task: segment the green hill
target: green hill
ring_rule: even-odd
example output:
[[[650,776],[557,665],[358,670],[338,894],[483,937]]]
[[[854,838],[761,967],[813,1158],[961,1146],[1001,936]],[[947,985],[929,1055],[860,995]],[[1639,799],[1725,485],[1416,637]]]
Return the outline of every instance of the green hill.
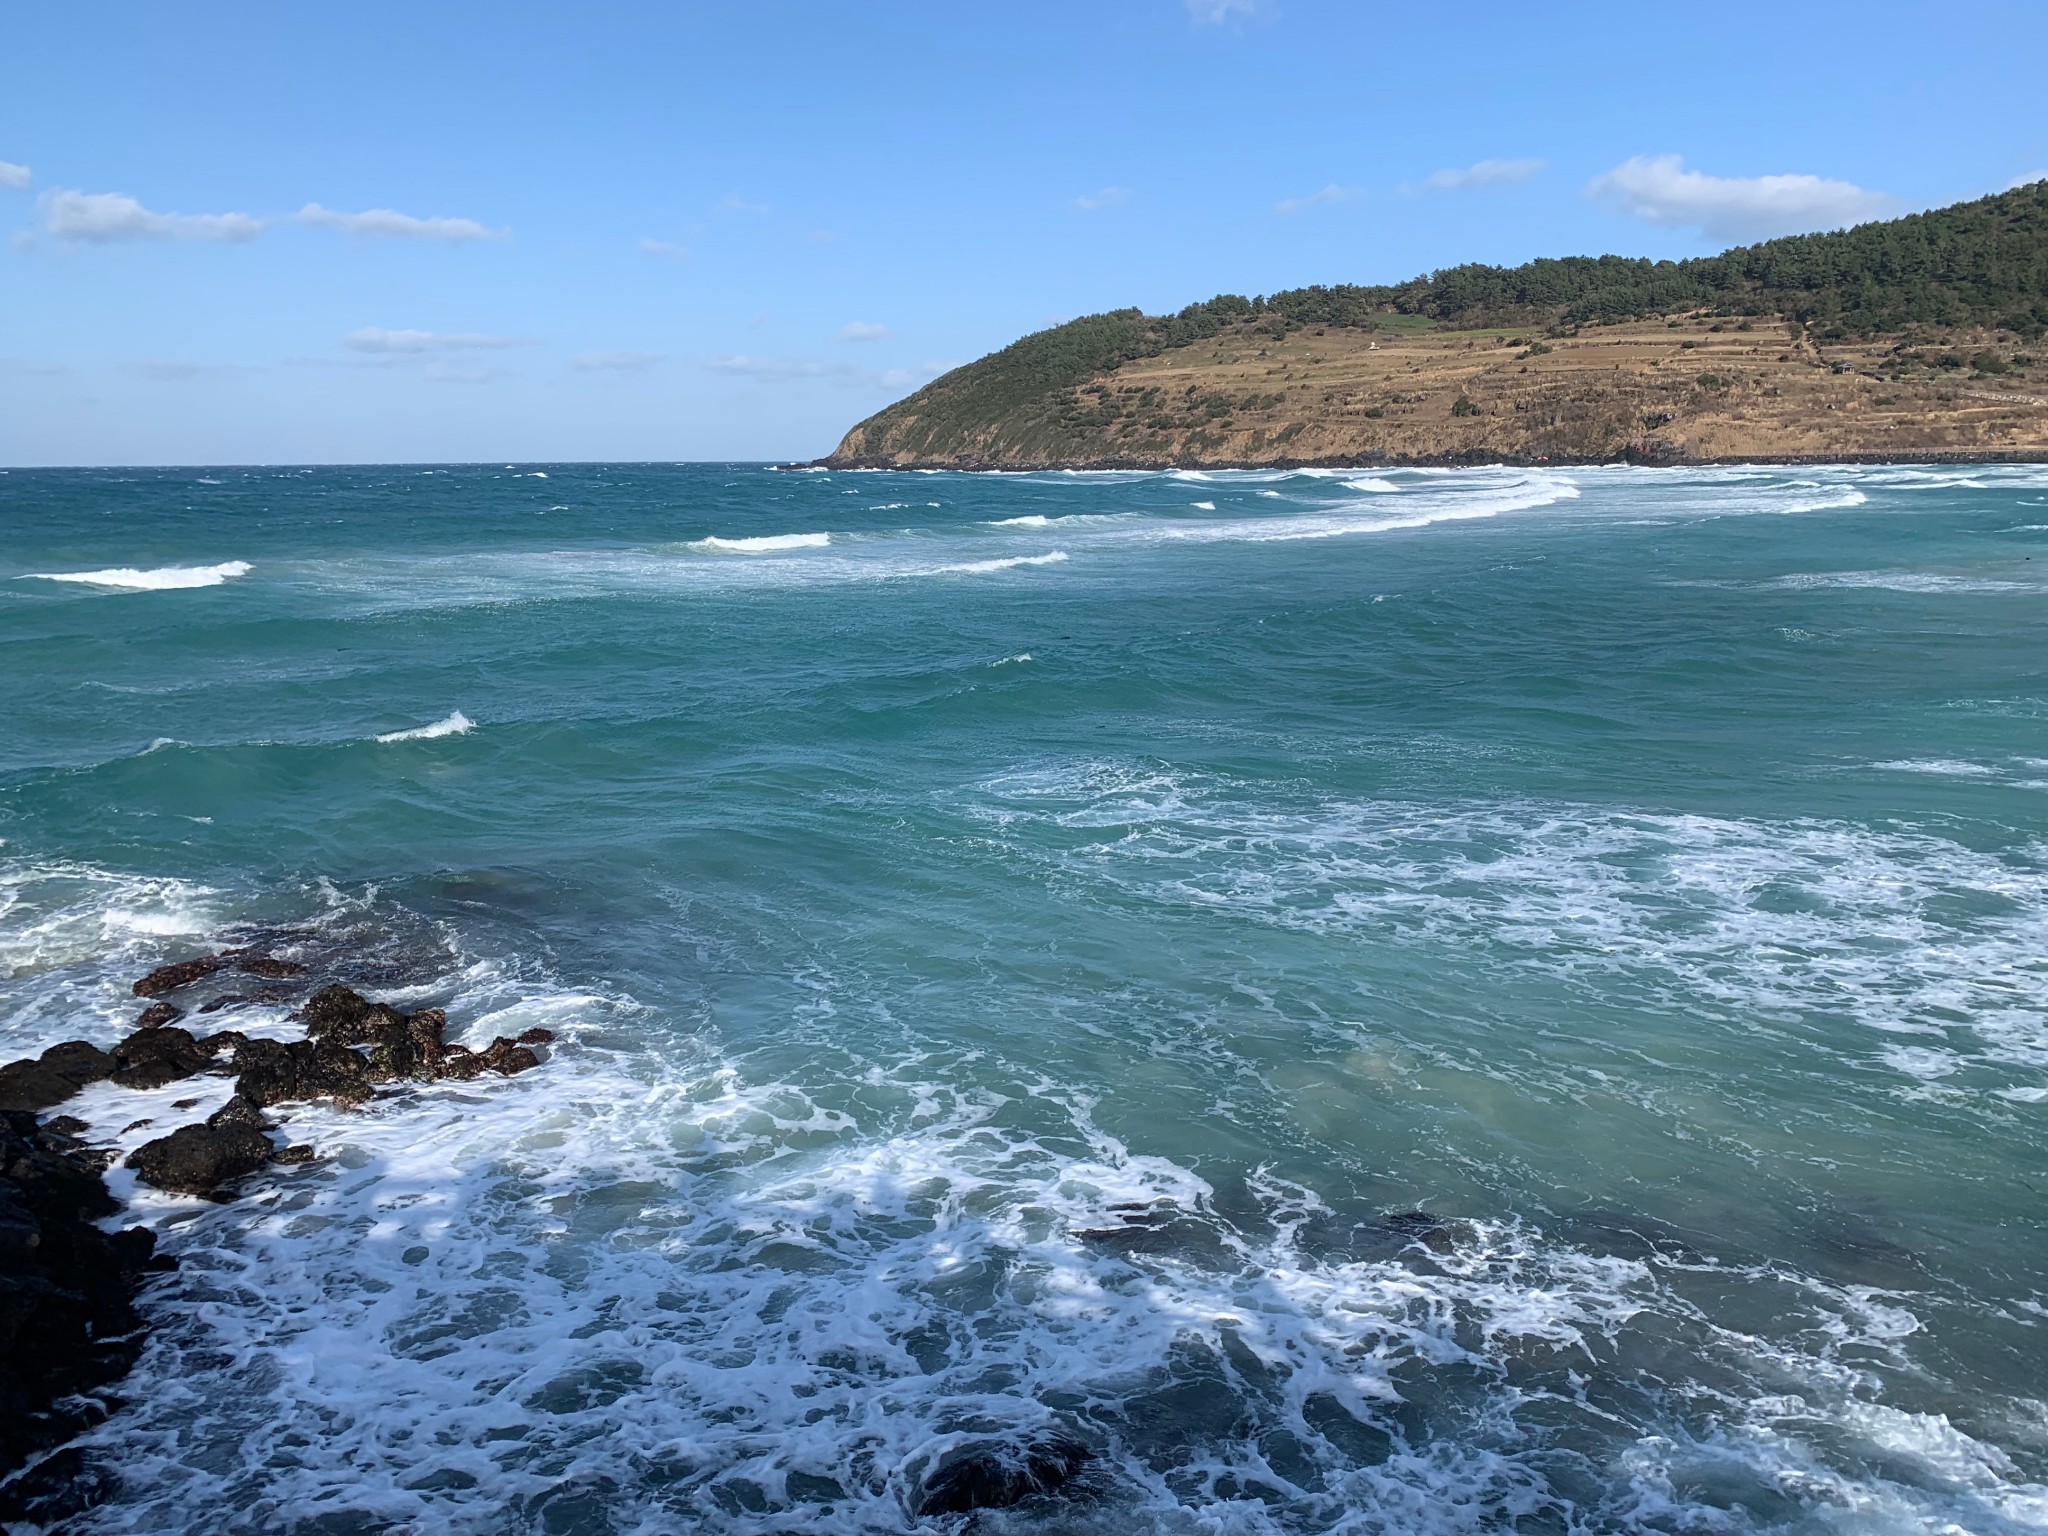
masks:
[[[1281,341],[1303,331],[1391,335],[1515,326],[1562,332],[1684,313],[1705,313],[1728,320],[1787,321],[1816,344],[1849,343],[1971,330],[2038,339],[2048,327],[2048,180],[1975,201],[1837,232],[1787,237],[1678,263],[1609,256],[1541,259],[1511,268],[1468,263],[1391,285],[1313,286],[1252,298],[1226,294],[1161,317],[1130,308],[1086,317],[1038,332],[948,374],[854,428],[833,458],[841,462],[1075,462],[1103,456],[1085,428],[1095,407],[1075,392],[1136,360],[1195,353],[1221,339]]]

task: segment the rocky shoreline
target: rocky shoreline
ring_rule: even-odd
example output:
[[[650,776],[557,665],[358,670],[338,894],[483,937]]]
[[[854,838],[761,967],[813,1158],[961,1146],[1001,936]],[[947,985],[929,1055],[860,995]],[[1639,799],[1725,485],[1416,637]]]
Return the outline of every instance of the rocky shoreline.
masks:
[[[143,1143],[122,1160],[139,1182],[170,1193],[231,1202],[238,1182],[269,1166],[317,1163],[312,1145],[284,1144],[266,1109],[313,1100],[353,1109],[366,1105],[384,1085],[515,1074],[538,1066],[551,1032],[536,1028],[478,1049],[445,1040],[446,1014],[435,1007],[407,1013],[335,981],[316,986],[310,967],[259,946],[216,951],[161,966],[135,982],[131,991],[145,1003],[129,1034],[109,1049],[76,1039],[0,1067],[0,1520],[59,1518],[97,1500],[90,1471],[69,1441],[119,1408],[113,1389],[138,1359],[148,1324],[137,1298],[152,1276],[174,1268],[146,1227],[105,1228],[123,1209],[102,1177],[120,1153],[95,1141],[90,1124],[70,1114],[46,1114],[95,1084],[143,1092],[202,1075],[233,1077],[233,1094],[212,1114]],[[283,1040],[227,1029],[200,1034],[179,1022],[238,1008],[292,1003],[303,1038]],[[243,985],[250,991],[218,990],[201,1003],[189,994],[203,983]]]
[[[1034,461],[934,460],[897,460],[872,456],[844,458],[838,456],[772,467],[794,471],[942,470],[967,473],[1139,472],[1332,469],[1590,468],[1619,466],[1704,468],[1747,466],[1820,467],[1824,466],[2029,465],[2047,462],[2041,453],[2029,451],[1860,453],[1698,456],[1670,450],[1668,445],[1648,441],[1620,455],[1521,455],[1480,450],[1452,454],[1337,456],[1229,460],[1127,457]]]

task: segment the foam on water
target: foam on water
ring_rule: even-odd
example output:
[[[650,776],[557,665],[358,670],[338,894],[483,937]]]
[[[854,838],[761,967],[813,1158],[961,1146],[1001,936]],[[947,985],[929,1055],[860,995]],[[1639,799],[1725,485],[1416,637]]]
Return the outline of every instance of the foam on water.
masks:
[[[1557,979],[1593,998],[1644,997],[1660,1009],[1709,1010],[1732,1023],[1842,1021],[1882,1032],[1933,1037],[1980,1069],[1987,1090],[2048,1071],[2048,968],[2033,937],[2048,920],[2048,845],[1993,855],[1934,835],[1814,821],[1768,823],[1534,803],[1461,807],[1328,800],[1285,809],[1223,781],[1111,763],[1074,763],[989,780],[963,807],[972,818],[1006,830],[1025,857],[1056,859],[1062,870],[1166,903],[1199,905],[1237,922],[1332,934],[1357,931],[1385,944],[1463,946],[1475,962]],[[1034,824],[1061,828],[1072,841],[1055,854],[1018,835]]]
[[[1070,557],[1066,551],[1057,550],[1041,554],[998,558],[937,566],[927,571],[914,572],[909,574],[986,574],[1021,568],[1044,566],[1065,563]]]
[[[823,548],[832,544],[832,534],[822,532],[731,538],[713,536],[691,542],[687,547],[701,552],[727,554],[767,554],[793,550]]]
[[[1906,1359],[1921,1324],[1905,1297],[1692,1255],[1601,1255],[1511,1220],[1466,1223],[1445,1243],[1348,1228],[1316,1190],[1261,1172],[1227,1198],[1189,1166],[1135,1151],[1099,1127],[1089,1095],[1048,1084],[969,1088],[938,1059],[875,1066],[854,1114],[793,1083],[751,1081],[707,1048],[645,1049],[646,1009],[466,949],[450,930],[441,967],[391,994],[402,1006],[446,1005],[453,1035],[474,1042],[540,1025],[558,1036],[544,1069],[504,1082],[412,1088],[354,1114],[305,1105],[277,1110],[287,1136],[319,1147],[321,1164],[260,1175],[225,1207],[120,1185],[181,1264],[147,1302],[156,1326],[118,1412],[84,1441],[120,1474],[121,1496],[78,1517],[79,1532],[391,1526],[459,1531],[911,1532],[918,1481],[951,1448],[986,1435],[1062,1429],[1096,1449],[1086,1497],[1014,1530],[1284,1533],[1395,1529],[1432,1536],[1503,1528],[1724,1529],[1799,1468],[1849,1506],[1903,1511],[1897,1529],[1932,1532],[1976,1502],[2023,1524],[2048,1504],[1999,1451],[1936,1416],[1880,1404],[1862,1358]],[[205,1114],[224,1084],[89,1092],[73,1106],[96,1123],[147,1112],[120,1146],[162,1131],[177,1097]],[[1694,1297],[1735,1290],[1804,1323],[1805,1347],[1707,1323]],[[1677,1402],[1597,1387],[1639,1350]],[[1700,1387],[1667,1379],[1673,1341],[1695,1353]],[[359,925],[380,910],[375,897],[337,900],[330,919]],[[1440,1439],[1418,1425],[1423,1403],[1464,1428]],[[288,1034],[283,1017],[242,1014],[236,1027]],[[1565,1469],[1606,1467],[1608,1492]]]
[[[474,723],[459,709],[445,717],[428,725],[380,734],[375,737],[376,742],[385,743],[437,739],[454,735],[466,734],[474,728]]]
[[[117,568],[65,573],[32,573],[21,579],[42,580],[98,587],[121,591],[149,591],[195,589],[220,585],[227,581],[247,575],[253,568],[249,562],[236,560],[209,566],[171,566],[151,569]]]

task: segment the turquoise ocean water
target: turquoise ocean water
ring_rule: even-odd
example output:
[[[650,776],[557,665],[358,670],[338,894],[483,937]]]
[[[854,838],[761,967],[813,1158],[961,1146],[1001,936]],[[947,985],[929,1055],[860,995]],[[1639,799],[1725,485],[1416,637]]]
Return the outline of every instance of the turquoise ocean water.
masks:
[[[182,1267],[150,1292],[156,1331],[119,1411],[88,1438],[113,1490],[81,1531],[902,1532],[928,1469],[963,1443],[1062,1430],[1097,1453],[1079,1489],[980,1524],[1013,1532],[2019,1532],[2048,1524],[2048,469],[2025,467],[1032,475],[773,473],[754,466],[11,471],[0,476],[0,1055],[124,1031],[141,969],[265,925],[474,1041],[543,1024],[560,1038],[542,1071],[285,1116],[328,1160],[261,1176],[230,1206],[134,1193]],[[74,1101],[105,1140],[158,1135],[194,1087]]]

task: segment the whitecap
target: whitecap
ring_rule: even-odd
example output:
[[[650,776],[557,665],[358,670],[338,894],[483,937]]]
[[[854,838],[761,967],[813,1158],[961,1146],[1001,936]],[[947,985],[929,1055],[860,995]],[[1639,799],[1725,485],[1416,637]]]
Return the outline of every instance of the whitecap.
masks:
[[[831,533],[820,532],[734,538],[714,536],[690,542],[687,548],[709,553],[754,555],[794,550],[828,547],[832,541]]]
[[[991,668],[1014,664],[1031,663],[1034,659],[1030,652],[1024,652],[1002,658],[989,664]]]
[[[1988,766],[1963,760],[1929,759],[1907,759],[1872,763],[1870,767],[1877,770],[1954,777],[1982,777],[1995,775],[1996,770]]]
[[[1017,527],[1040,528],[1047,526],[1050,520],[1043,514],[1031,514],[991,521],[987,526],[1000,527]]]
[[[1195,509],[1209,511],[1213,511],[1217,510],[1217,504],[1212,501],[1199,501],[1191,504]]]
[[[1363,492],[1382,494],[1399,493],[1402,487],[1382,478],[1371,477],[1362,479],[1342,481],[1345,488]]]
[[[1063,550],[1035,556],[1021,556],[952,564],[936,567],[928,574],[984,574],[1019,568],[1041,566],[1064,563],[1071,557]]]
[[[253,568],[249,562],[237,560],[209,566],[173,566],[147,569],[129,568],[112,568],[80,572],[54,573],[30,573],[22,578],[95,586],[128,591],[177,590],[211,587],[248,574]]]
[[[474,723],[458,709],[444,718],[426,726],[395,731],[378,735],[374,739],[379,743],[390,743],[415,740],[426,740],[467,733],[474,728]]]

